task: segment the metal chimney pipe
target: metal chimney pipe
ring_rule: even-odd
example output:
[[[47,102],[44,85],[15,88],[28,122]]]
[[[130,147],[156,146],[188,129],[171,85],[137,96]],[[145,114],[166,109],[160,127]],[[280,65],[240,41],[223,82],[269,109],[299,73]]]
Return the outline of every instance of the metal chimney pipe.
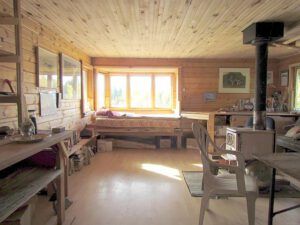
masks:
[[[265,130],[266,125],[266,102],[267,80],[267,72],[268,50],[268,43],[273,42],[283,37],[284,33],[284,22],[258,22],[252,24],[243,30],[243,44],[251,44],[256,46],[256,68],[255,97],[253,117],[253,128],[257,130]]]
[[[256,71],[255,82],[256,80],[255,91],[254,107],[253,116],[253,128],[256,130],[265,130],[266,126],[266,103],[267,81],[267,73],[268,51],[268,41],[266,40],[261,40],[263,41],[258,41],[255,43],[256,47],[256,61],[255,68],[256,66]]]

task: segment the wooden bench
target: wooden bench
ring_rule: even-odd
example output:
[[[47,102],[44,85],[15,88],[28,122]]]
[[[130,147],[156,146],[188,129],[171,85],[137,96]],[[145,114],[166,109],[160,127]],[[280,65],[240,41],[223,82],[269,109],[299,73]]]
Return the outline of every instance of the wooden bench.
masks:
[[[92,124],[87,126],[89,127],[88,128],[94,129],[94,131],[98,134],[102,136],[122,136],[135,137],[139,136],[140,137],[154,137],[155,139],[155,143],[157,148],[160,148],[160,138],[163,137],[170,137],[172,141],[176,143],[177,144],[175,144],[177,148],[181,148],[182,131],[178,128],[171,128],[149,127],[113,127],[115,128],[107,127],[100,127],[96,125]]]

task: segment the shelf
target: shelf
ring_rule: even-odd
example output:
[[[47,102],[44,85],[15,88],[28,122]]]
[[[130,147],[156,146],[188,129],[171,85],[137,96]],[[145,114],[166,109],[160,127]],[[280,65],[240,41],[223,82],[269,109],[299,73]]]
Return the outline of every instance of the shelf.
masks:
[[[17,17],[9,16],[0,16],[0,25],[17,25],[19,23],[19,19]]]
[[[90,141],[92,141],[94,137],[90,137],[92,138],[82,139],[78,142],[78,143],[73,146],[72,147],[70,151],[68,151],[68,156],[70,156],[80,150],[83,146],[87,145]]]
[[[18,97],[15,95],[10,95],[4,96],[6,95],[0,95],[0,103],[17,103],[18,101]]]
[[[61,175],[61,170],[53,170],[38,168],[23,168],[5,178],[0,181],[0,222],[4,220],[11,214],[21,206],[29,200],[43,188],[60,175]]]

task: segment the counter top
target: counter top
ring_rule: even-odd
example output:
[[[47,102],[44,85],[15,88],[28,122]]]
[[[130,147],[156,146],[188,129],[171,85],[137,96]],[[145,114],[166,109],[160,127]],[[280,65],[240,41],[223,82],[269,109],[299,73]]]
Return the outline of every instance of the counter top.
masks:
[[[220,116],[224,115],[225,116],[237,115],[242,116],[250,116],[254,113],[251,111],[251,112],[246,111],[234,112],[219,112],[215,111],[207,112],[195,112],[183,111],[180,115],[184,118],[195,119],[204,120],[208,120],[210,115],[215,115]],[[269,116],[273,116],[292,117],[299,117],[300,115],[300,113],[279,112],[278,112],[267,112],[267,115]]]

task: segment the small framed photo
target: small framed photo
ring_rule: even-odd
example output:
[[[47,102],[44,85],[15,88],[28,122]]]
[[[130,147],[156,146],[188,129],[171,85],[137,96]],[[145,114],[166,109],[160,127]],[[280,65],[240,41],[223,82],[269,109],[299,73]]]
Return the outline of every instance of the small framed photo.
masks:
[[[273,71],[267,71],[267,82],[268,86],[269,84],[273,84]]]
[[[289,74],[289,72],[287,71],[283,71],[280,73],[281,85],[282,86],[288,86]]]
[[[206,102],[215,102],[216,100],[216,93],[214,92],[205,92],[203,95],[205,103]]]

